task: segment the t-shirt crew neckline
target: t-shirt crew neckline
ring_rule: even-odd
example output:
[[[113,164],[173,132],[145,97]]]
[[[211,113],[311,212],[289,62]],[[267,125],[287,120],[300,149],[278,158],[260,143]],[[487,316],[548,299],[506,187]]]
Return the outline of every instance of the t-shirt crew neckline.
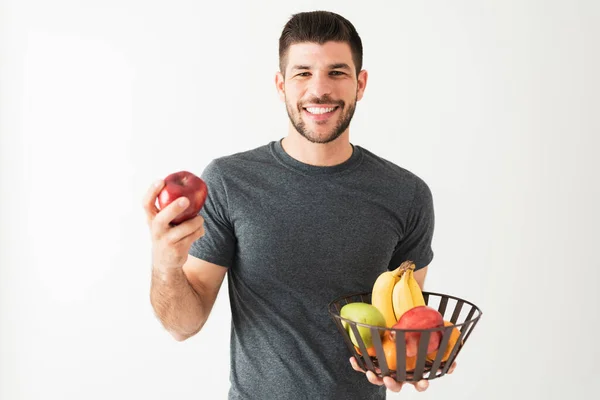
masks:
[[[279,140],[271,142],[270,148],[273,155],[277,160],[286,166],[301,173],[311,175],[327,175],[336,174],[350,170],[359,164],[362,159],[362,152],[360,148],[351,144],[353,150],[352,154],[348,159],[341,163],[333,166],[317,166],[304,163],[292,157],[283,149],[282,142],[283,138]]]

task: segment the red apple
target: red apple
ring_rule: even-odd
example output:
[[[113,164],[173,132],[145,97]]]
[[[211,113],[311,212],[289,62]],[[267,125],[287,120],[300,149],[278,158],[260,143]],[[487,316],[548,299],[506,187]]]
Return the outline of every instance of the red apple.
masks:
[[[189,207],[171,221],[171,225],[176,225],[195,217],[203,207],[207,196],[207,185],[202,179],[190,172],[186,171],[180,171],[169,175],[164,179],[165,185],[158,196],[159,207],[161,210],[175,200],[183,196],[189,200]]]
[[[391,328],[398,329],[431,329],[445,326],[444,325],[443,317],[438,311],[431,307],[427,306],[417,306],[405,312],[397,323]],[[421,332],[405,332],[406,350],[407,357],[412,357],[417,355],[418,347],[421,335]],[[442,331],[432,331],[430,335],[427,351],[428,354],[438,349],[443,335]]]

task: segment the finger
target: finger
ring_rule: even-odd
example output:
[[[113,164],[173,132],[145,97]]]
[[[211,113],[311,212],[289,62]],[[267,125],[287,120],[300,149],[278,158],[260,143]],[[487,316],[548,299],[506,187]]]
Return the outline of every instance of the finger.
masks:
[[[148,220],[152,220],[159,211],[156,206],[156,199],[158,195],[162,189],[164,185],[164,180],[159,180],[154,182],[147,191],[143,198],[143,206],[147,216]]]
[[[429,385],[429,382],[426,380],[420,380],[419,382],[413,383],[415,388],[418,392],[422,392],[428,389]]]
[[[448,374],[452,374],[454,371],[456,367],[456,362],[453,362],[453,363],[449,369],[447,373]]]
[[[391,377],[387,376],[385,376],[384,378],[383,376],[383,381],[387,389],[394,392],[398,392],[402,389],[403,383],[404,382],[398,382]]]
[[[160,236],[171,228],[170,223],[179,215],[186,210],[189,205],[189,200],[185,197],[180,197],[161,210],[156,215],[153,221],[155,233]],[[188,231],[185,236],[192,231]]]
[[[378,377],[375,373],[369,370],[366,373],[367,378],[369,382],[375,385],[382,386],[384,383],[382,379]]]
[[[183,240],[188,241],[187,245],[191,247],[191,244],[199,239],[204,236],[205,232],[202,217],[198,216],[193,219],[194,223],[194,225],[198,224],[197,219],[199,218],[200,223],[197,229],[190,234],[185,237],[180,240]]]
[[[355,357],[351,357],[350,360],[351,365],[355,371],[362,372],[364,373],[365,371],[361,368],[359,366]]]
[[[200,224],[201,220],[196,217],[191,219],[183,222],[175,227],[171,227],[170,230],[165,234],[167,235],[166,240],[170,243],[175,244],[179,242],[184,240],[191,241],[195,240],[195,236],[199,230],[203,230],[203,226]]]

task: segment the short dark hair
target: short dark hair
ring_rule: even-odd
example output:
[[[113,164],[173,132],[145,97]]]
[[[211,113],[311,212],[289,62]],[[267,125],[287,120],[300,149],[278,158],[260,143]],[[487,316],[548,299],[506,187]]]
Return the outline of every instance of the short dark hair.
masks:
[[[287,55],[289,47],[294,44],[304,42],[309,42],[321,44],[330,41],[346,42],[350,46],[357,75],[362,70],[363,52],[362,41],[355,28],[350,21],[338,14],[326,11],[312,11],[298,13],[293,15],[284,27],[279,40],[279,65],[281,73],[285,75],[285,68],[287,61]]]

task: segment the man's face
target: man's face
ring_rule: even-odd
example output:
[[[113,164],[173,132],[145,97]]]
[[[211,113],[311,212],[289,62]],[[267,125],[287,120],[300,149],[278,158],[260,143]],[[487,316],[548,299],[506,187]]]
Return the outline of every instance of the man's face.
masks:
[[[308,140],[314,143],[327,143],[333,141],[346,132],[354,113],[357,101],[361,99],[363,94],[367,76],[366,71],[362,71],[357,78],[350,47],[347,43],[335,42],[328,42],[322,45],[315,43],[302,43],[291,45],[288,51],[284,80],[282,73],[277,74],[276,83],[280,96],[285,103],[290,120],[295,129]]]

